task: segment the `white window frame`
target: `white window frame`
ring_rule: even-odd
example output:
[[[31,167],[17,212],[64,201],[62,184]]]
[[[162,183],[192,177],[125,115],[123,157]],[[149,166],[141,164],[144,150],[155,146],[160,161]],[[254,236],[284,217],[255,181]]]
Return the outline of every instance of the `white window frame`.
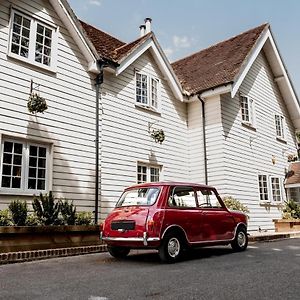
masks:
[[[155,111],[160,112],[160,108],[161,90],[160,85],[161,87],[160,81],[159,79],[155,77],[140,71],[136,70],[135,73],[135,103],[136,105],[141,107],[150,109]],[[137,85],[137,77],[138,75],[142,76],[146,76],[147,80],[147,101],[146,103],[142,103],[137,101],[137,89],[139,88]],[[157,86],[156,87],[156,98],[158,99],[153,99],[153,82],[156,82]],[[156,103],[156,105],[153,104]]]
[[[32,195],[41,193],[47,193],[52,187],[52,149],[51,144],[41,143],[34,141],[19,139],[12,137],[3,137],[2,138],[0,134],[0,194],[26,195]],[[21,188],[10,188],[2,187],[2,174],[3,164],[4,146],[4,142],[18,143],[23,145],[22,150],[21,179]],[[44,190],[34,189],[28,189],[29,169],[29,147],[31,146],[43,147],[46,148],[46,159],[45,188]]]
[[[266,203],[273,205],[279,205],[286,200],[286,196],[283,181],[284,183],[284,177],[269,175],[261,173],[257,175],[258,185],[259,202],[263,204]],[[265,176],[267,181],[267,192],[268,200],[261,200],[261,199],[259,176]],[[272,183],[272,179],[278,179],[279,183],[280,196],[280,200],[274,200],[273,189]]]
[[[58,32],[59,28],[55,25],[51,24],[44,20],[41,20],[35,16],[31,16],[17,9],[12,8],[11,12],[9,28],[9,42],[7,55],[13,58],[35,66],[41,68],[45,69],[52,72],[57,72],[57,58],[58,36]],[[15,14],[17,14],[27,19],[30,19],[31,21],[29,40],[29,50],[28,57],[22,57],[22,56],[12,52],[13,23]],[[50,65],[46,65],[42,63],[35,61],[35,52],[36,42],[37,26],[38,24],[52,31],[51,44],[51,54],[50,59],[51,57]]]
[[[255,103],[254,99],[246,95],[242,94],[240,94],[240,112],[241,120],[242,124],[244,124],[251,127],[255,127]],[[244,114],[243,111],[242,102],[243,104],[243,99],[246,100],[247,105],[248,109],[248,114]],[[243,116],[245,116],[250,120],[248,120]]]
[[[258,174],[258,182],[259,194],[259,198],[261,203],[269,203],[271,202],[270,195],[270,187],[269,176],[265,174]],[[267,189],[267,193],[263,193],[263,195],[260,191],[261,187],[260,182],[260,176],[264,176],[265,177],[266,187],[262,187],[262,188],[266,188]],[[261,195],[267,196],[267,199],[262,199]]]
[[[149,164],[143,163],[138,162],[137,165],[136,171],[137,173],[136,178],[136,182],[138,183],[142,183],[157,182],[155,181],[151,181],[151,176],[152,178],[151,171],[153,169],[159,170],[158,171],[158,181],[162,180],[161,179],[162,173],[161,171],[162,169],[160,165]],[[138,167],[142,167],[146,168],[146,181],[143,181],[139,182],[138,173]]]
[[[284,140],[284,142],[286,138],[285,125],[285,119],[283,115],[279,114],[275,114],[274,119],[275,123],[275,127],[276,137],[281,140]],[[279,122],[278,124],[277,122],[277,118]],[[278,126],[279,124],[279,128]]]

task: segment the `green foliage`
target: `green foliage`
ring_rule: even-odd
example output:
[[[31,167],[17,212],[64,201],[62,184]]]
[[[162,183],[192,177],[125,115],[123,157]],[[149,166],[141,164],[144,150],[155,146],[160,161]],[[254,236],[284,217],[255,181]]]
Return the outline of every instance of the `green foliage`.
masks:
[[[283,216],[282,214],[283,219],[300,219],[300,204],[296,202],[293,200],[289,200],[285,202],[285,205],[283,209]]]
[[[3,209],[5,210],[0,210],[0,226],[9,226],[13,225],[13,224],[11,216],[9,209]]]
[[[47,194],[43,195],[42,192],[39,197],[35,196],[33,200],[32,204],[34,211],[42,225],[57,225],[61,223],[60,219],[59,218],[60,207],[61,205],[60,201],[55,201],[55,200],[51,191],[50,191],[48,196]]]
[[[61,214],[63,218],[64,224],[71,225],[75,225],[76,217],[76,208],[73,204],[73,202],[69,203],[66,199],[65,201],[61,201]]]
[[[30,213],[27,217],[26,222],[26,226],[37,226],[41,225],[41,223],[39,219],[35,213],[31,214]]]
[[[36,93],[32,93],[29,97],[27,104],[28,111],[33,114],[38,113],[43,113],[44,111],[48,109],[47,104],[45,98],[44,98],[40,96]]]
[[[26,201],[14,200],[9,205],[9,209],[11,213],[14,224],[14,225],[19,226],[24,226],[26,222],[27,214],[28,212],[27,205]]]
[[[250,213],[250,212],[247,206],[243,205],[240,201],[232,197],[225,197],[224,196],[223,201],[228,209],[230,210],[234,210],[244,212],[246,214]]]
[[[91,225],[92,221],[92,213],[90,212],[79,212],[77,213],[76,214],[76,220],[75,224],[78,225]]]

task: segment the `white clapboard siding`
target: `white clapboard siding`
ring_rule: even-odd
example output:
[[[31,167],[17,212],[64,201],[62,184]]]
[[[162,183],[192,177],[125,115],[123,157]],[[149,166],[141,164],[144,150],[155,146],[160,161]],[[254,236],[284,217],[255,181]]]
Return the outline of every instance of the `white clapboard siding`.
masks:
[[[188,158],[189,146],[187,142],[187,105],[175,99],[168,85],[150,53],[147,51],[122,73],[118,77],[108,74],[104,77],[104,86],[102,92],[103,105],[102,148],[101,154],[102,160],[101,177],[101,215],[102,219],[112,209],[125,187],[136,183],[137,173],[137,162],[152,163],[162,167],[162,180],[188,180]],[[155,113],[135,106],[135,73],[136,69],[160,79],[161,83],[161,114]],[[163,129],[165,133],[165,140],[162,145],[154,143],[148,132],[148,123],[155,123],[152,129]]]
[[[53,145],[53,163],[52,167],[53,177],[53,190],[56,196],[73,200],[80,210],[93,211],[95,198],[95,94],[94,81],[95,75],[88,73],[88,63],[68,31],[48,1],[38,0],[27,1],[23,0],[0,1],[0,134],[4,137],[10,137],[38,141]],[[29,15],[40,18],[58,27],[58,41],[57,70],[55,74],[8,57],[7,53],[9,33],[10,8],[11,4]],[[40,114],[36,117],[28,113],[27,106],[31,80],[39,84],[41,96],[45,97],[49,108],[44,114]],[[0,209],[12,199],[23,197],[29,201],[32,197],[27,197],[20,195],[6,195],[0,190]]]
[[[250,210],[249,230],[255,230],[262,229],[273,230],[274,226],[272,220],[281,217],[280,205],[265,205],[259,202],[258,178],[258,174],[274,175],[284,178],[287,165],[287,154],[296,152],[294,136],[294,129],[289,116],[284,102],[276,84],[273,80],[273,75],[271,70],[263,53],[261,53],[253,64],[240,88],[240,92],[249,96],[254,100],[255,114],[255,130],[241,124],[239,97],[238,95],[232,100],[229,94],[222,96],[221,104],[222,106],[222,122],[224,138],[225,138],[224,147],[225,158],[224,161],[225,170],[224,175],[224,195],[232,196],[242,201]],[[276,139],[275,123],[274,118],[275,113],[283,115],[286,121],[286,142],[281,142]],[[271,163],[274,155],[276,163]]]

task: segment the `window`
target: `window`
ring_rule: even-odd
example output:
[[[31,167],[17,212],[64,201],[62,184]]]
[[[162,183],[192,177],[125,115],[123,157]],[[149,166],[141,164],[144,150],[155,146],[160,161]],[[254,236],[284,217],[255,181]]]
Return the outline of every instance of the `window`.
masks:
[[[148,165],[138,164],[137,169],[137,182],[138,184],[148,182],[158,182],[160,178],[160,167],[158,166],[154,166]]]
[[[12,57],[16,58],[41,66],[48,67],[46,68],[54,67],[55,63],[54,51],[55,45],[54,41],[56,37],[56,30],[52,27],[45,24],[22,13],[13,10],[11,20],[11,37],[10,44],[9,53]]]
[[[211,208],[220,208],[222,207],[216,195],[213,191],[209,190],[199,190],[195,193],[197,193],[197,197],[198,201],[200,207]]]
[[[185,208],[192,207],[197,207],[196,203],[195,194],[195,193],[192,187],[175,187],[172,192],[168,200],[168,205],[172,207],[187,207]]]
[[[47,175],[49,172],[47,163],[49,159],[49,147],[47,146],[11,140],[3,140],[1,147],[1,188],[2,190],[24,192],[46,191],[48,189],[47,184]]]
[[[272,199],[275,202],[281,202],[282,198],[281,193],[281,189],[280,178],[276,177],[271,177]]]
[[[258,175],[259,195],[261,203],[262,202],[269,202],[278,203],[284,200],[285,195],[284,193],[283,182],[282,178],[273,176],[262,175]]]
[[[254,126],[254,108],[253,99],[247,96],[242,96],[241,94],[240,99],[241,114],[242,122],[248,125]]]
[[[136,73],[136,103],[148,107],[158,110],[159,106],[159,80],[148,75],[137,72]]]
[[[284,139],[285,139],[284,128],[284,117],[280,115],[275,115],[275,120],[276,134],[277,138]]]
[[[259,175],[258,178],[259,183],[259,187],[260,201],[269,201],[268,188],[268,183],[267,176],[265,175]]]

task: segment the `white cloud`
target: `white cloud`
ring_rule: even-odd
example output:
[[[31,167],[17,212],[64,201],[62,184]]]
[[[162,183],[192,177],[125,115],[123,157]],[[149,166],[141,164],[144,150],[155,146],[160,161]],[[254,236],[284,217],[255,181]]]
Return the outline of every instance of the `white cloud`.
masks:
[[[187,36],[182,36],[182,37],[175,35],[173,37],[173,43],[176,48],[187,48],[191,47],[192,43],[191,39]]]
[[[101,1],[99,0],[89,0],[88,4],[97,6],[101,6]]]

